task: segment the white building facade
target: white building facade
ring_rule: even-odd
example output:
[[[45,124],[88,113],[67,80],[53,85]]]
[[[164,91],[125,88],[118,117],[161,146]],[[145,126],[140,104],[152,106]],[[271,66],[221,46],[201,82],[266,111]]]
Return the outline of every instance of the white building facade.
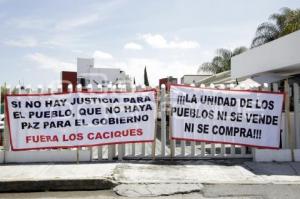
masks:
[[[200,75],[185,75],[181,77],[181,84],[185,84],[187,85],[191,84],[195,84],[200,81],[211,76],[212,75],[202,75],[198,74]]]
[[[92,58],[77,58],[77,79],[78,83],[80,83],[84,86],[91,84],[96,87],[99,84],[106,86],[111,83],[111,84],[115,85],[122,84],[128,84],[132,83],[130,78],[125,72],[118,68],[95,68],[94,65],[94,59]]]
[[[267,75],[270,76],[270,73],[279,75],[284,76],[288,76],[296,74],[300,74],[300,54],[299,56],[300,48],[300,30],[255,48],[249,50],[239,55],[235,56],[231,59],[231,77],[235,78],[261,76]]]

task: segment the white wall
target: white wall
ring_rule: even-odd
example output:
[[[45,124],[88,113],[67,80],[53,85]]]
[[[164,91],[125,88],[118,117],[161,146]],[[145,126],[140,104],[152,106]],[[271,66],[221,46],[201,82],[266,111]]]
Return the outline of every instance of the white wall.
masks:
[[[295,32],[263,45],[249,50],[239,55],[235,56],[231,59],[231,78],[237,78],[244,77],[265,72],[276,72],[276,70],[286,70],[288,69],[293,71],[300,70],[300,54],[299,56],[300,48],[300,30]]]
[[[121,70],[116,68],[93,68],[89,77],[90,80],[93,85],[96,83],[94,82],[102,83],[102,81],[109,82],[115,82],[118,80],[124,80],[125,78],[125,72],[121,73]],[[93,81],[94,79],[95,81]]]
[[[91,68],[95,67],[94,66],[94,59],[92,58],[77,58],[77,70],[78,76],[84,75],[84,76],[90,72]]]
[[[109,82],[115,82],[118,80],[126,80],[126,74],[123,72],[118,68],[95,68],[94,65],[94,59],[92,58],[78,58],[77,61],[77,77],[82,77],[89,81],[86,84],[90,83],[94,86],[97,86],[97,84],[101,84],[104,80],[106,85]]]
[[[212,75],[184,75],[181,79],[181,84],[188,84],[197,83],[197,82],[210,76]]]
[[[33,163],[42,162],[76,162],[77,160],[77,154],[76,150],[54,150],[50,151],[49,150],[45,151],[20,151],[16,152],[12,151],[8,151],[4,152],[0,153],[0,163],[4,163],[4,154],[5,152],[5,163],[22,163],[35,162]],[[90,151],[88,150],[80,150],[79,153],[79,161],[90,161]]]

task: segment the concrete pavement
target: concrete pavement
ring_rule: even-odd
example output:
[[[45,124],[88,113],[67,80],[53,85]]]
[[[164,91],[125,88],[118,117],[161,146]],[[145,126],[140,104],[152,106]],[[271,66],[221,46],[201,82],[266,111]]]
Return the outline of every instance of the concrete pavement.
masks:
[[[168,162],[164,161],[136,161],[113,163],[73,164],[5,165],[0,165],[0,191],[5,192],[66,190],[111,190],[119,196],[128,196],[132,197],[147,196],[164,196],[178,194],[182,194],[201,193],[210,186],[232,186],[241,188],[261,185],[266,186],[300,186],[300,163],[263,163],[228,161],[215,161],[172,161]]]
[[[0,198],[7,199],[63,199],[128,199],[128,197],[116,195],[113,191],[109,190],[104,190],[102,191],[83,191],[61,192],[44,192],[22,193],[6,193],[0,194]],[[244,195],[234,196],[228,196],[206,197],[202,195],[204,194],[198,193],[190,193],[188,194],[178,194],[166,196],[156,196],[153,198],[166,199],[196,199],[194,198],[201,199],[255,199],[266,199],[266,197]],[[149,199],[149,196],[139,196],[137,197],[130,197],[130,199]],[[294,198],[297,199],[299,198]]]
[[[113,163],[115,164],[69,164],[25,165],[4,165],[0,166],[1,171],[0,174],[0,192],[17,191],[19,192],[24,191],[37,191],[60,190],[94,190],[109,189],[116,186],[116,182],[112,178],[115,167],[119,164]]]

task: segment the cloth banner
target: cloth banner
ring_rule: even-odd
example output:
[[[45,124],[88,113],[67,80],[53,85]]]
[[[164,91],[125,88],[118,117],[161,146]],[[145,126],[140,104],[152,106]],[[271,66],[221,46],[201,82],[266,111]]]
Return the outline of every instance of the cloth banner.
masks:
[[[225,90],[202,88],[197,88],[180,85],[171,85],[170,91],[171,121],[171,131],[172,139],[192,141],[198,141],[233,144],[243,145],[264,148],[279,148],[281,116],[284,96],[284,94],[264,91]]]
[[[144,142],[152,142],[154,138],[155,125],[157,108],[155,98],[156,93],[154,89],[145,91],[131,92],[83,92],[56,94],[46,94],[6,95],[6,105],[12,150],[25,150],[51,148],[63,148],[85,146],[92,146],[108,144]]]

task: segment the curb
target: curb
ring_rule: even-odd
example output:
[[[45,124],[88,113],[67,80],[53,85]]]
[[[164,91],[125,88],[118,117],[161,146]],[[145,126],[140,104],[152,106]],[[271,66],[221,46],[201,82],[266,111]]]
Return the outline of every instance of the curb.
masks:
[[[0,181],[0,192],[28,192],[51,191],[70,191],[81,190],[79,191],[88,190],[106,190],[114,188],[117,184],[117,183],[111,180],[105,179],[80,179],[82,180],[75,179],[67,180],[61,179],[63,180],[39,180],[31,181],[33,180],[15,181]]]

